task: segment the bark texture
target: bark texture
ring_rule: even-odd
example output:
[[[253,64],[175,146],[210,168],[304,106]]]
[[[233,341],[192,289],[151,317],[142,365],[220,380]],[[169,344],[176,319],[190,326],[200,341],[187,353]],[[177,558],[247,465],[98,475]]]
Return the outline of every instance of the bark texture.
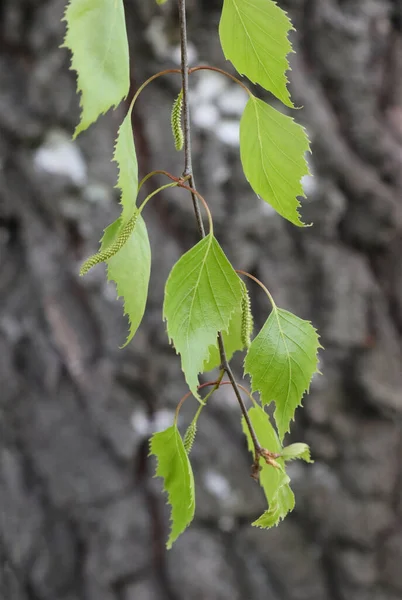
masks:
[[[190,199],[182,192],[170,190],[146,208],[153,251],[153,268],[148,307],[143,326],[129,348],[118,350],[127,329],[119,306],[100,266],[82,280],[78,277],[79,264],[96,249],[102,229],[118,215],[115,165],[110,162],[115,134],[125,107],[102,119],[72,146],[67,142],[78,118],[78,102],[67,52],[62,49],[64,0],[0,0],[0,598],[8,600],[395,600],[402,595],[402,202],[402,10],[400,0],[281,0],[297,27],[291,86],[313,144],[312,168],[316,176],[302,214],[316,226],[300,231],[269,212],[248,188],[241,171],[233,126],[237,118],[235,86],[226,82],[212,95],[202,76],[192,79],[194,98],[193,158],[197,183],[214,212],[218,237],[233,262],[264,280],[281,306],[315,321],[326,349],[321,371],[299,417],[294,439],[310,442],[316,462],[311,466],[293,464],[291,471],[297,502],[296,511],[278,528],[265,533],[248,526],[265,508],[260,492],[249,476],[250,462],[240,430],[238,406],[228,387],[219,392],[202,420],[193,453],[198,503],[196,521],[168,554],[164,549],[168,519],[159,482],[152,479],[154,465],[147,458],[149,432],[169,424],[175,404],[185,390],[177,356],[168,346],[161,315],[164,282],[173,263],[198,237]],[[134,124],[141,173],[160,167],[180,175],[183,160],[175,151],[169,129],[170,106],[180,86],[178,77],[156,81],[138,102]],[[172,65],[170,49],[178,40],[175,5],[158,8],[150,2],[125,0],[132,53],[132,83],[134,88],[153,72]],[[200,61],[225,66],[216,35],[221,3],[215,0],[189,1],[189,32]],[[261,325],[268,306],[256,290],[252,304]]]

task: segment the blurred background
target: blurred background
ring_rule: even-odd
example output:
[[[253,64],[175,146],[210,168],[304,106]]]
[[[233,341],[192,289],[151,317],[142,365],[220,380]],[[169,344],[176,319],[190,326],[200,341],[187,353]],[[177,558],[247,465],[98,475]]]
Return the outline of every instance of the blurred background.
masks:
[[[81,262],[97,249],[103,228],[119,215],[116,165],[110,162],[115,136],[127,106],[103,117],[74,143],[69,140],[79,117],[74,73],[69,70],[69,56],[62,44],[65,0],[0,0],[0,599],[5,600],[394,600],[402,598],[402,22],[401,0],[280,0],[295,24],[291,86],[296,105],[306,107],[296,114],[312,138],[311,178],[306,178],[303,217],[315,226],[301,231],[280,218],[253,194],[245,181],[239,161],[238,122],[246,100],[240,87],[208,71],[191,77],[195,178],[215,217],[217,234],[231,262],[264,280],[279,305],[315,322],[326,350],[321,359],[322,377],[315,378],[304,410],[299,410],[291,439],[311,444],[315,465],[293,464],[289,470],[297,501],[295,511],[277,528],[264,532],[249,526],[266,508],[260,489],[250,478],[250,461],[240,427],[238,405],[228,387],[216,394],[202,418],[192,456],[198,505],[194,523],[169,552],[164,551],[169,519],[159,480],[153,479],[154,463],[147,458],[149,434],[171,424],[174,407],[186,390],[178,359],[170,347],[161,318],[164,282],[173,264],[198,238],[190,200],[184,192],[172,189],[158,196],[145,211],[154,253],[147,314],[133,343],[119,351],[128,329],[112,284],[106,284],[102,265],[80,280],[78,273]],[[132,91],[154,72],[177,65],[179,59],[177,17],[174,1],[158,8],[152,1],[125,0],[131,52]],[[141,175],[158,168],[180,175],[184,158],[174,150],[169,121],[172,102],[179,90],[180,78],[173,74],[149,85],[135,107],[134,128]],[[216,34],[222,2],[217,0],[188,1],[191,62],[227,67]],[[267,301],[256,287],[252,290],[257,326],[267,317]],[[196,409],[190,400],[183,409],[183,426]]]

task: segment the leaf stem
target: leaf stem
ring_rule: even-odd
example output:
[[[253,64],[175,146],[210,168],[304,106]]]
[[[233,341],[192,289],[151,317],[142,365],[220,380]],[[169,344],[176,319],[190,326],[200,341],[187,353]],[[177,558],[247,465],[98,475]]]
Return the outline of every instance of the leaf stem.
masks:
[[[205,209],[207,213],[209,226],[209,233],[213,235],[213,224],[212,215],[208,205],[206,201],[203,197],[196,189],[179,182],[177,187],[180,187],[189,191],[197,197],[202,202]],[[201,237],[205,237],[205,234]]]
[[[193,421],[197,421],[201,412],[207,401],[210,397],[220,386],[223,378],[226,372],[222,369],[213,389],[203,398],[203,402],[198,408],[196,414]]]
[[[250,273],[240,270],[236,270],[237,273],[246,277],[247,277],[257,283],[263,290],[268,297],[272,306],[273,310],[277,311],[277,307],[275,302],[271,294],[264,284],[257,278],[250,274]]]
[[[139,87],[132,100],[130,105],[130,109],[128,110],[132,110],[133,107],[140,94],[144,89],[147,85],[156,79],[164,75],[173,73],[180,74],[182,70],[178,69],[167,69],[165,70],[157,73],[153,75],[148,79]]]
[[[247,390],[247,388],[241,384],[237,382],[237,384],[238,388],[242,390],[248,397],[254,406],[255,406],[258,404],[257,402],[249,390]],[[221,386],[228,385],[232,385],[230,381],[225,381],[220,383]]]
[[[247,92],[250,97],[253,95],[249,88],[233,75],[226,71],[217,67],[214,67],[206,65],[202,65],[189,69],[189,73],[191,74],[198,71],[203,70],[208,70],[212,71],[217,72],[231,79],[240,86]]]
[[[150,199],[160,192],[168,188],[175,187],[179,185],[179,181],[167,184],[166,184],[162,186],[155,190],[147,196],[138,209],[138,212],[141,213]]]
[[[185,168],[184,166],[183,177],[189,176],[189,187],[192,195],[193,205],[199,231],[202,238],[206,237],[201,215],[198,200],[200,196],[196,190],[192,169],[191,140],[189,105],[189,93],[188,76],[189,72],[188,61],[187,26],[186,15],[186,0],[178,0],[181,48],[181,64],[183,99]],[[247,413],[247,410],[227,359],[222,334],[220,331],[218,334],[218,343],[221,362],[221,368],[227,373],[251,435],[253,441],[255,452],[255,459],[252,472],[254,474],[262,449]],[[187,187],[182,184],[181,187]]]
[[[154,170],[143,177],[138,186],[138,189],[137,194],[138,194],[145,183],[152,177],[159,174],[164,175],[168,177],[174,181],[179,181],[180,179],[181,178],[177,178],[166,171],[162,170]]]
[[[225,372],[224,373],[223,369],[217,381],[210,382],[212,381],[208,382],[202,384],[198,386],[197,390],[199,391],[206,387],[215,386],[213,390],[203,399],[202,403],[201,408],[213,392],[221,385],[221,381],[223,377]],[[184,402],[192,395],[193,395],[191,391],[189,391],[182,397],[178,404],[176,408],[175,413],[174,423],[177,424],[177,422],[180,410]]]

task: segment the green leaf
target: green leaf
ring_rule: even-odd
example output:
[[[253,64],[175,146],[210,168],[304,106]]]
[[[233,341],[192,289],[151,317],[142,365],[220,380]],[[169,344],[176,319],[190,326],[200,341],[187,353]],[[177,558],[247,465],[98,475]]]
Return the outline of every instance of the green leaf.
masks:
[[[273,94],[287,106],[293,107],[287,87],[287,82],[286,72],[289,68],[287,56],[292,49],[288,34],[292,27],[291,22],[284,11],[278,7],[276,3],[271,0],[224,0],[223,9],[219,27],[220,40],[225,57],[232,62],[239,73],[248,77],[253,83],[257,83]]]
[[[275,459],[279,466],[279,468],[269,465],[260,457],[260,464],[261,468],[260,475],[260,484],[264,491],[268,504],[269,508],[253,525],[266,528],[276,525],[294,508],[294,496],[289,484],[290,480],[285,471],[285,460],[279,457]],[[282,448],[279,439],[272,425],[268,416],[260,406],[256,405],[249,410],[248,414],[258,439],[263,448],[274,454],[281,454]],[[244,418],[242,420],[243,431],[246,435],[250,452],[254,455],[254,446]]]
[[[131,106],[119,129],[116,141],[113,159],[118,165],[119,170],[119,174],[117,186],[121,191],[121,200],[122,210],[121,219],[122,223],[126,223],[133,215],[136,209],[136,201],[138,190],[138,166],[134,141],[131,116],[132,116],[132,108]]]
[[[116,107],[128,93],[130,84],[129,73],[129,52],[124,11],[123,0],[69,0],[64,19],[67,23],[67,31],[65,37],[64,44],[72,53],[72,59],[71,68],[77,72],[77,87],[81,94],[80,104],[82,108],[81,120],[74,133],[74,137],[86,129],[102,114],[109,110],[112,106]]]
[[[119,251],[106,261],[107,267],[108,280],[113,280],[116,284],[118,297],[123,297],[124,303],[124,313],[129,317],[130,331],[123,348],[129,343],[135,334],[142,320],[146,304],[150,274],[151,258],[151,253],[148,235],[145,223],[141,215],[139,215],[134,229]],[[119,236],[120,231],[124,226],[119,219],[105,229],[101,247],[101,251],[110,247]]]
[[[317,370],[317,352],[320,347],[318,334],[310,322],[301,319],[286,310],[280,309],[275,306],[263,327],[251,344],[245,360],[245,372],[251,375],[252,390],[260,392],[262,404],[267,405],[274,401],[276,405],[274,416],[281,441],[289,428],[290,422],[294,417],[295,410],[301,403],[303,395],[308,389],[313,375]]]
[[[174,425],[164,431],[153,435],[150,442],[150,453],[156,456],[158,463],[155,475],[164,478],[164,489],[168,494],[168,502],[171,506],[171,530],[166,548],[171,549],[173,543],[192,521],[195,510],[195,496],[193,472],[180,435],[176,426]]]
[[[241,119],[240,128],[240,150],[243,169],[246,177],[256,194],[272,206],[283,217],[298,226],[304,226],[297,211],[301,203],[297,200],[298,196],[305,197],[301,181],[302,177],[309,174],[308,165],[304,155],[310,148],[308,139],[304,129],[291,118],[282,114],[264,102],[252,96],[249,100]]]
[[[283,448],[281,454],[281,455],[285,461],[291,461],[289,460],[299,459],[303,460],[308,463],[315,463],[311,458],[310,453],[310,449],[308,445],[304,443],[295,443],[290,445]]]
[[[227,331],[233,313],[240,309],[242,298],[242,283],[214,236],[210,233],[188,252],[182,256],[173,268],[166,283],[163,313],[166,320],[169,339],[173,341],[176,350],[181,356],[182,368],[189,388],[197,398],[198,374],[203,371],[204,362],[208,361],[210,347],[215,345],[218,331]]]
[[[279,489],[278,494],[274,501],[271,504],[268,510],[264,512],[262,516],[257,519],[252,525],[260,528],[267,529],[278,525],[280,521],[284,519],[288,513],[294,509],[295,503],[295,497],[289,485],[285,485]]]

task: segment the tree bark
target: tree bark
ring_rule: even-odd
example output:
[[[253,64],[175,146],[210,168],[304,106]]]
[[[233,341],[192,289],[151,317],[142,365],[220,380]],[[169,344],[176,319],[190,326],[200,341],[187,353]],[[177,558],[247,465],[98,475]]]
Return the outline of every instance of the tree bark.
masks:
[[[304,124],[312,140],[311,168],[315,177],[306,181],[307,200],[303,204],[303,218],[315,226],[301,231],[275,215],[250,190],[241,171],[236,130],[243,100],[235,85],[207,72],[192,76],[193,160],[198,189],[207,199],[215,217],[217,234],[231,262],[264,280],[280,306],[314,322],[323,337],[322,376],[314,379],[304,410],[297,410],[293,439],[311,444],[315,465],[291,464],[290,473],[297,503],[295,511],[276,530],[260,531],[249,525],[266,508],[259,489],[250,477],[250,461],[241,432],[239,409],[229,386],[216,394],[201,421],[192,456],[196,480],[197,506],[195,521],[170,552],[164,550],[169,518],[159,480],[153,480],[154,463],[147,456],[151,431],[170,425],[176,403],[186,391],[178,358],[169,346],[161,314],[164,284],[173,263],[199,238],[190,198],[182,191],[166,190],[145,211],[153,252],[152,276],[146,317],[132,344],[120,351],[127,327],[112,284],[106,284],[102,266],[82,280],[77,276],[82,259],[96,250],[103,228],[119,214],[115,164],[110,162],[115,136],[126,106],[104,116],[72,145],[69,140],[80,113],[67,51],[62,49],[64,0],[0,0],[0,382],[0,597],[6,600],[257,600],[397,600],[402,594],[402,260],[402,11],[399,0],[281,0],[294,22],[291,86],[296,105],[305,107],[294,115]],[[153,72],[172,66],[177,54],[177,7],[126,0],[133,90]],[[133,121],[141,175],[160,167],[180,176],[183,168],[182,156],[174,151],[169,122],[171,104],[180,89],[179,76],[156,80],[138,101]],[[227,68],[219,47],[217,31],[221,2],[189,2],[189,32],[196,61]],[[268,314],[266,300],[253,290],[253,308],[260,326]],[[190,400],[183,407],[183,426],[195,408]]]

